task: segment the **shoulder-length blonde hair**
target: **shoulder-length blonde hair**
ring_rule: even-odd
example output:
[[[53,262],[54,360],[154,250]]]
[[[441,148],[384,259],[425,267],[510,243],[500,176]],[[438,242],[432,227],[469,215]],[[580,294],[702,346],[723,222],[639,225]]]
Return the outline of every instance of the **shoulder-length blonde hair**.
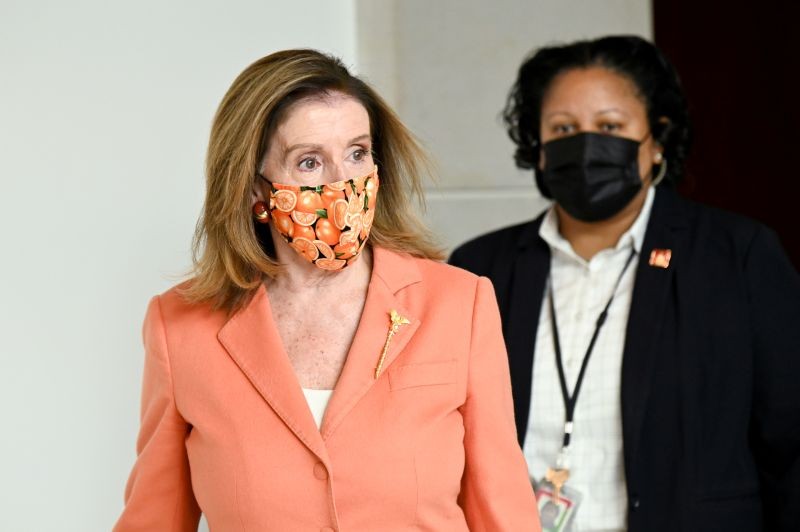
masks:
[[[443,254],[429,230],[422,223],[413,203],[424,206],[422,180],[430,174],[430,162],[419,143],[380,96],[362,80],[350,74],[340,60],[313,50],[299,49],[277,52],[256,61],[238,76],[222,100],[212,125],[206,164],[206,196],[203,212],[198,222],[193,243],[193,279],[182,292],[191,302],[210,302],[213,306],[232,312],[244,305],[264,279],[278,276],[283,268],[275,259],[272,239],[268,230],[254,222],[252,214],[252,188],[272,135],[292,104],[302,99],[342,93],[359,101],[369,114],[374,156],[381,179],[381,188],[370,238],[372,245],[427,258],[442,259]]]

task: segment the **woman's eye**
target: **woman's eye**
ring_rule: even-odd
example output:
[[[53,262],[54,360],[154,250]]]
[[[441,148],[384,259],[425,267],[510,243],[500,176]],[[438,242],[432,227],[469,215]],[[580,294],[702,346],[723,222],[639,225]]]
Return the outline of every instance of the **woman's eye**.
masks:
[[[366,150],[362,149],[357,149],[359,150],[354,151],[352,155],[353,159],[356,161],[361,161],[365,159],[366,159],[369,154],[370,153]]]
[[[299,167],[303,170],[313,170],[317,168],[318,164],[317,160],[313,158],[309,157],[301,160]]]
[[[601,131],[606,133],[610,133],[618,131],[621,127],[620,124],[614,123],[603,123],[605,124],[601,124],[600,129]]]
[[[572,133],[574,130],[573,126],[568,124],[560,124],[553,126],[552,130],[554,134],[559,135],[564,135]]]

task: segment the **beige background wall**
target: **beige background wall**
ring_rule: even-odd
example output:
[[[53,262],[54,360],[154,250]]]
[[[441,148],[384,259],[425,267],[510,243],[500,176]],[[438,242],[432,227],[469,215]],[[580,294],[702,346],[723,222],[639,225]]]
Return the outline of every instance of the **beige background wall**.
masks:
[[[631,33],[650,38],[652,33],[650,1],[644,0],[437,0],[356,0],[359,69],[390,101],[404,120],[426,144],[439,164],[440,180],[428,193],[429,219],[448,247],[488,230],[531,218],[547,205],[533,186],[533,173],[518,171],[513,163],[513,146],[502,126],[499,116],[521,61],[533,48],[548,44],[615,33]]]

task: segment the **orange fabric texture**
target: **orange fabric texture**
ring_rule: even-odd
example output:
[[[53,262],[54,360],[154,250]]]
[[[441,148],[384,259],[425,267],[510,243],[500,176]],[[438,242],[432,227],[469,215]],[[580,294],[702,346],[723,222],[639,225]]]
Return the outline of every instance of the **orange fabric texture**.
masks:
[[[274,226],[290,246],[308,261],[325,270],[340,270],[357,260],[367,241],[374,218],[379,182],[376,166],[370,174],[357,178],[316,186],[299,186],[272,183],[269,208]]]
[[[516,439],[508,366],[494,293],[490,281],[443,264],[374,249],[374,266],[364,310],[344,367],[318,431],[272,319],[266,290],[262,287],[247,306],[231,318],[202,306],[187,304],[174,289],[152,299],[144,325],[145,359],[141,429],[137,445],[138,456],[125,492],[126,505],[114,531],[196,531],[201,509],[212,531],[269,531],[334,530],[539,531],[540,527],[526,465]],[[386,338],[392,308],[410,320],[394,335],[378,379],[374,372]]]

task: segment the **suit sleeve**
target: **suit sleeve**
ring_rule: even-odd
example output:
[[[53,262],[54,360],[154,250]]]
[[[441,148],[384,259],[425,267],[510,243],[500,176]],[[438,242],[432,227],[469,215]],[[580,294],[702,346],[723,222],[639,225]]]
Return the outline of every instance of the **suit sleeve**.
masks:
[[[473,311],[466,401],[461,408],[464,424],[465,467],[459,500],[465,514],[469,529],[473,531],[539,531],[540,527],[536,503],[522,452],[517,442],[508,363],[501,330],[500,318],[492,285],[487,278],[479,278]]]
[[[784,253],[775,234],[763,227],[753,239],[746,260],[745,269],[748,286],[754,337],[755,363],[755,386],[751,437],[761,479],[766,530],[785,531],[800,531],[800,392],[797,387],[800,382],[800,277]]]
[[[143,329],[145,356],[141,410],[141,425],[137,443],[137,458],[125,489],[125,508],[115,527],[113,532],[154,531],[196,531],[199,524],[200,510],[192,492],[188,459],[184,442],[191,427],[183,418],[176,407],[164,325],[158,297],[150,301]]]

